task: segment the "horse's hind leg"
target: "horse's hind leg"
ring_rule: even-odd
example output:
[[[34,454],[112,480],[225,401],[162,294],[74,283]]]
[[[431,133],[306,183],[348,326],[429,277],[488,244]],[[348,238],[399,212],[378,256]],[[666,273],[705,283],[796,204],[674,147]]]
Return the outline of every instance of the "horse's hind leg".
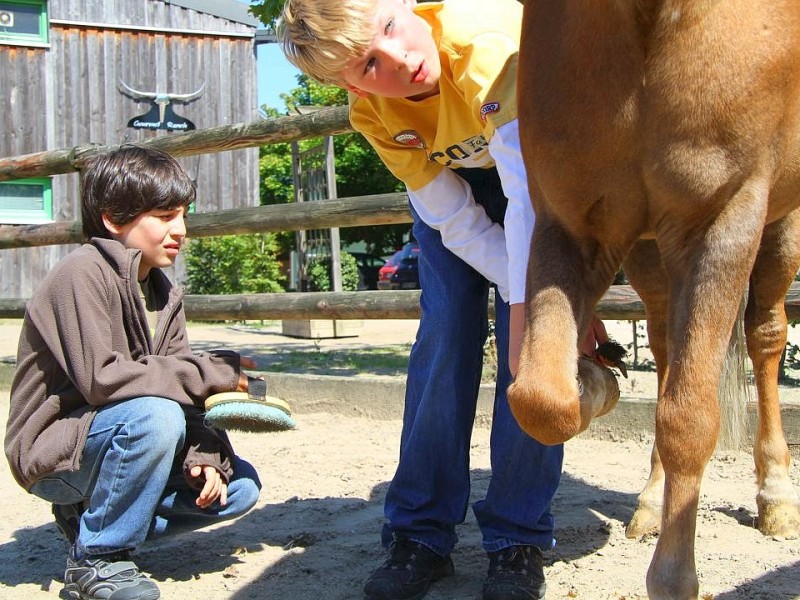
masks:
[[[694,554],[697,510],[703,473],[715,446],[719,430],[718,383],[737,310],[755,259],[766,213],[766,187],[762,179],[752,178],[737,186],[736,192],[705,229],[688,220],[674,219],[678,212],[671,205],[673,221],[665,217],[657,239],[669,283],[667,342],[669,367],[656,408],[656,442],[665,473],[665,487],[661,530],[647,575],[647,591],[652,600],[697,598],[699,590]],[[703,214],[699,211],[691,216],[698,218]]]
[[[800,532],[800,501],[789,477],[790,454],[783,434],[778,393],[779,362],[786,343],[787,324],[784,303],[786,293],[797,272],[800,261],[800,211],[796,211],[781,220],[766,226],[760,249],[751,275],[749,296],[745,317],[746,336],[749,355],[753,364],[758,398],[759,419],[754,448],[757,484],[758,527],[763,534],[771,536],[797,537]]]
[[[667,276],[662,264],[658,249],[654,241],[649,240],[636,243],[623,264],[623,268],[632,285],[644,302],[646,313],[648,339],[656,364],[658,380],[658,394],[660,398],[668,366],[666,339],[667,297]],[[664,470],[655,443],[651,455],[651,468],[649,477],[637,501],[637,506],[626,529],[626,537],[637,538],[660,531],[664,484]]]

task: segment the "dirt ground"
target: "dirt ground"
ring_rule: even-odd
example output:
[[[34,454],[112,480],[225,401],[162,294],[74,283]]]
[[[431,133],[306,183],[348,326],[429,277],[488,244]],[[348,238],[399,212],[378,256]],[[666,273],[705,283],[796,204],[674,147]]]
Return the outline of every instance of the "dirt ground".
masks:
[[[136,562],[157,581],[165,600],[192,598],[221,600],[322,598],[329,600],[362,598],[361,586],[366,576],[384,557],[379,542],[383,498],[395,466],[401,423],[326,413],[297,414],[298,430],[274,434],[231,434],[236,450],[258,467],[264,487],[256,509],[237,521],[146,545],[136,553]],[[568,443],[562,483],[554,503],[558,545],[546,555],[547,597],[594,600],[646,598],[645,575],[657,539],[627,540],[623,534],[648,471],[650,440],[614,442],[578,438]],[[756,514],[753,463],[749,453],[716,454],[707,468],[702,490],[696,540],[696,558],[703,600],[776,599],[800,598],[800,541],[764,538],[753,526]],[[0,463],[0,599],[41,600],[60,597],[66,547],[52,521],[49,505],[21,490],[11,478],[5,460]],[[426,598],[433,600],[478,599],[487,564],[474,516],[469,511],[453,556],[457,575],[434,585]],[[472,448],[473,501],[483,496],[489,479],[488,427],[476,426]],[[0,426],[4,431],[9,392],[0,391]],[[645,376],[635,387],[645,395],[652,384]],[[800,486],[800,467],[792,466],[793,482]],[[8,332],[0,329],[0,339],[8,339]]]

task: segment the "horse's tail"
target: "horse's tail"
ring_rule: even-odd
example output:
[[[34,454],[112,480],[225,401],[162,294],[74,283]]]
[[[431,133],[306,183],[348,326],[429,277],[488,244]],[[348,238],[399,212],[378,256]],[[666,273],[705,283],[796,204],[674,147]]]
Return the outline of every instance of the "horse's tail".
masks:
[[[747,407],[750,400],[750,389],[747,379],[748,358],[744,328],[744,312],[747,301],[746,297],[740,304],[739,310],[733,327],[719,383],[718,394],[720,409],[720,430],[717,446],[717,450],[737,450],[746,446],[748,442],[748,422]]]

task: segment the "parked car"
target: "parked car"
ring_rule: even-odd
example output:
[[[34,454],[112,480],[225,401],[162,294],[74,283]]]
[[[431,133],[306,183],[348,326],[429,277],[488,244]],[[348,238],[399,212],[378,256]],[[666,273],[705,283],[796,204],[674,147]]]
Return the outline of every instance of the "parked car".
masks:
[[[359,275],[358,290],[378,290],[379,269],[387,262],[382,257],[366,253],[356,252],[349,253],[355,258],[358,267]]]
[[[420,250],[417,242],[413,241],[404,245],[402,249],[396,252],[379,271],[379,275],[377,285],[379,290],[404,289],[419,289],[418,258]]]
[[[391,277],[397,269],[400,259],[401,251],[397,251],[391,256],[379,270],[377,286],[379,290],[386,290],[391,289],[390,281]]]

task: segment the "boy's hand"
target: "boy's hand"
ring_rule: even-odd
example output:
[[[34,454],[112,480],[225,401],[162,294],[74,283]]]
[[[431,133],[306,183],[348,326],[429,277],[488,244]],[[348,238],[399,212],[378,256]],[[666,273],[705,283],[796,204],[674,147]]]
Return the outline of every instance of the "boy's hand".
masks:
[[[196,505],[203,509],[207,508],[217,501],[224,507],[227,503],[227,485],[221,475],[214,467],[206,465],[204,466],[196,465],[190,469],[190,475],[194,478],[203,478],[205,483],[196,501]]]
[[[257,367],[256,363],[251,357],[245,356],[240,356],[240,369],[253,369]],[[237,386],[236,391],[248,391],[248,376],[242,370],[240,373],[239,380]]]
[[[596,350],[598,346],[609,341],[609,337],[603,323],[596,314],[593,314],[588,333],[580,346],[579,350],[581,355],[592,358],[596,358]]]

